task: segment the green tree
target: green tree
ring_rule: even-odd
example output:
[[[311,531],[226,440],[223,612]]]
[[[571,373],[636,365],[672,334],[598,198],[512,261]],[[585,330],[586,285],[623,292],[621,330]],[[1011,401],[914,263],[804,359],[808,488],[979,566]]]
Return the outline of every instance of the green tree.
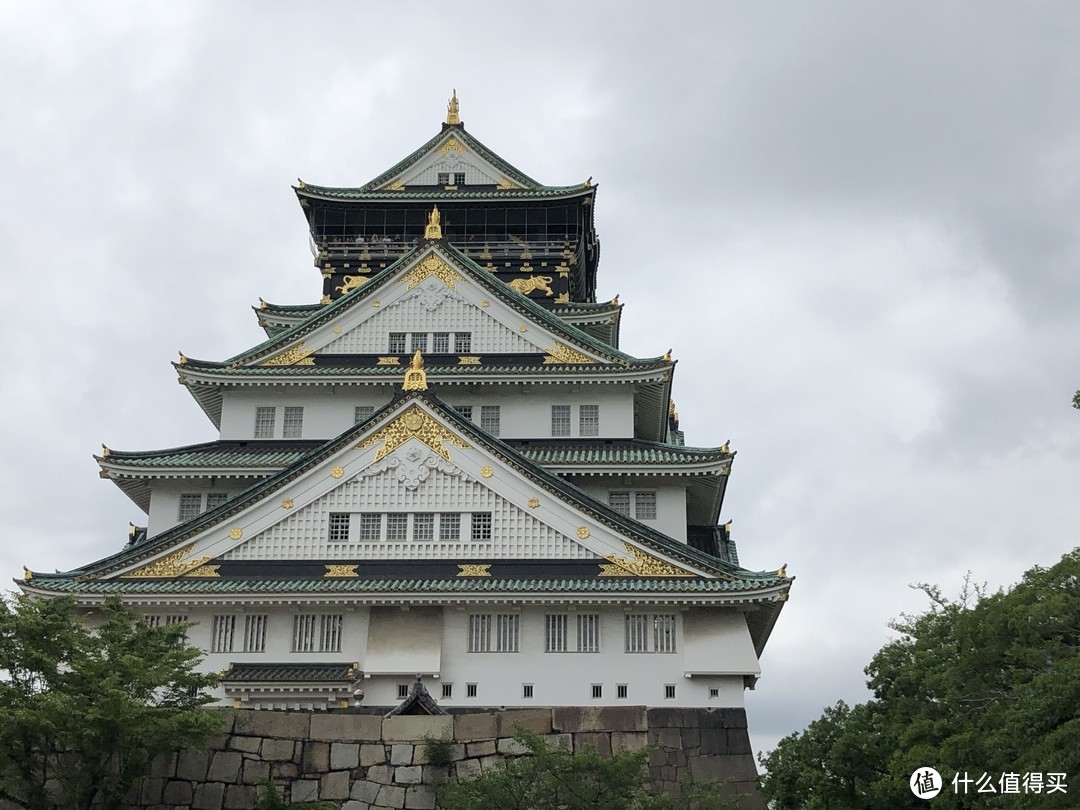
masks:
[[[216,678],[194,671],[202,654],[185,643],[185,626],[154,627],[113,597],[89,615],[76,607],[74,597],[38,600],[15,596],[0,598],[0,796],[31,810],[58,808],[111,810],[122,805],[128,792],[148,772],[153,758],[182,746],[197,747],[220,728],[220,717],[200,707],[211,700],[200,691],[215,684]]]
[[[958,600],[945,599],[936,587],[918,586],[930,597],[931,607],[922,614],[904,617],[890,626],[900,635],[876,653],[866,671],[874,698],[853,708],[838,704],[801,732],[787,736],[762,760],[762,790],[774,808],[833,808],[922,807],[926,803],[909,792],[908,779],[918,767],[933,766],[942,774],[946,787],[934,801],[936,807],[1075,807],[1080,782],[1067,792],[1024,793],[1023,775],[1061,773],[1080,779],[1080,549],[1076,549],[1051,568],[1033,567],[1013,589],[989,594],[966,583]],[[975,784],[954,790],[952,780],[957,773],[978,781],[986,773],[1000,792],[1003,774],[1016,774],[1021,783],[1019,795],[978,793]]]

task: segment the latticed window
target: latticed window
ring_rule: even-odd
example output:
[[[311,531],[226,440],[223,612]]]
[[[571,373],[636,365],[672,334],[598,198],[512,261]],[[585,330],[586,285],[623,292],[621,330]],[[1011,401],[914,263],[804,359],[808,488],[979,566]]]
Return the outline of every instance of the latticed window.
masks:
[[[519,652],[519,614],[497,614],[496,619],[496,652]]]
[[[343,617],[341,614],[320,616],[320,628],[321,652],[341,652],[341,641]]]
[[[471,540],[475,542],[483,542],[490,541],[492,536],[492,513],[487,512],[481,513],[473,513],[471,523]]]
[[[631,494],[627,491],[611,491],[608,496],[608,504],[610,508],[622,515],[629,516],[630,510]]]
[[[211,652],[231,652],[233,648],[235,621],[235,616],[229,615],[217,615],[213,617],[211,641]]]
[[[577,619],[578,652],[600,652],[600,616],[596,614],[578,614]]]
[[[619,699],[626,699],[628,696],[628,684],[617,684],[617,693],[616,697]]]
[[[243,651],[248,652],[265,652],[266,636],[266,631],[268,616],[264,614],[246,615],[244,623],[244,638]]]
[[[314,615],[307,614],[294,616],[294,627],[292,651],[297,652],[312,652],[316,650],[317,642],[317,627],[318,617]]]
[[[654,651],[658,653],[673,653],[676,651],[675,646],[675,614],[659,614],[654,617]]]
[[[339,614],[325,615],[303,614],[294,617],[293,652],[340,652],[342,631],[343,616]]]
[[[601,699],[602,697],[603,688],[602,684],[592,684],[591,691],[591,695],[593,699]]]
[[[179,614],[172,614],[164,616],[164,622],[165,626],[170,626],[178,624],[182,624],[187,621],[187,617]]]
[[[450,172],[437,172],[437,181],[439,185],[450,185]]]
[[[413,516],[413,539],[416,541],[432,541],[434,536],[434,514],[430,513],[418,513]]]
[[[388,351],[391,354],[401,354],[405,353],[406,347],[406,334],[402,332],[389,332]]]
[[[629,653],[639,653],[648,652],[649,622],[649,616],[642,614],[627,614],[625,618],[625,651]]]
[[[464,172],[454,172],[454,184],[459,186],[465,184],[465,178],[466,176]]]
[[[453,695],[453,683],[442,683],[442,698],[447,699],[451,699]]]
[[[635,495],[635,518],[638,520],[652,520],[656,518],[657,514],[657,496],[656,492],[637,492]]]
[[[402,513],[392,513],[387,515],[387,541],[406,541],[408,538],[408,531],[409,515]]]
[[[218,492],[207,493],[206,498],[206,510],[208,511],[217,507],[225,503],[229,498],[228,493]]]
[[[522,697],[526,699],[531,699],[534,695],[534,684],[522,684]]]
[[[377,513],[362,513],[359,515],[358,538],[359,542],[378,542],[381,538],[382,515]]]
[[[408,684],[397,684],[397,695],[398,699],[403,699],[408,697],[410,688]]]
[[[665,699],[674,699],[676,696],[675,692],[676,688],[675,684],[665,684]]]
[[[327,542],[333,544],[344,544],[349,542],[351,515],[350,513],[330,513],[329,518],[327,538]]]
[[[480,411],[480,427],[493,436],[498,436],[500,431],[500,406],[496,405],[482,405]]]
[[[470,405],[454,405],[453,408],[459,415],[466,419],[470,420],[472,419],[473,407]]]
[[[579,405],[579,435],[583,437],[594,437],[599,435],[599,406],[595,404]]]
[[[571,405],[551,405],[551,432],[553,437],[563,437],[571,435]]]
[[[466,353],[471,351],[471,333],[454,333],[454,352],[459,353]]]
[[[254,438],[274,438],[276,408],[272,406],[260,406],[256,408],[254,428]]]
[[[450,349],[450,334],[446,332],[437,332],[432,334],[432,352],[437,354],[444,353],[449,353]]]
[[[178,520],[182,522],[189,520],[199,515],[202,510],[202,494],[181,494],[179,499],[178,516]]]
[[[418,350],[422,352],[427,352],[428,333],[413,332],[415,333],[410,333],[410,342],[409,351],[414,352]]]
[[[354,424],[357,424],[371,417],[374,412],[374,406],[368,405],[357,405],[354,409]]]
[[[547,614],[545,618],[545,652],[567,652],[567,616],[563,614]]]
[[[477,698],[477,683],[466,683],[466,696],[469,698]]]
[[[439,539],[442,541],[455,542],[460,540],[460,523],[461,515],[456,513],[441,513],[439,517]]]
[[[468,629],[468,651],[471,653],[491,651],[491,614],[473,614],[469,616]]]
[[[302,438],[303,434],[303,426],[304,408],[301,406],[286,406],[284,409],[283,424],[283,438]]]

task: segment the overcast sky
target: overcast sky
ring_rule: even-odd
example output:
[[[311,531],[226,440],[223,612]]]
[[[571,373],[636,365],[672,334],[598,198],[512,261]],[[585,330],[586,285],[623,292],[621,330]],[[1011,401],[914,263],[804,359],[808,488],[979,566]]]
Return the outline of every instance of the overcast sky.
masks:
[[[747,700],[754,749],[768,748],[839,699],[865,700],[863,666],[890,636],[887,621],[926,604],[908,585],[925,580],[955,594],[966,571],[996,588],[1080,545],[1080,414],[1069,406],[1080,379],[1080,5],[1068,2],[562,3],[55,3],[0,3],[0,163],[6,192],[0,205],[4,424],[0,440],[0,573],[72,568],[117,551],[143,515],[113,484],[99,480],[91,455],[101,448],[152,449],[213,439],[216,433],[168,365],[178,354],[222,360],[260,341],[252,304],[316,302],[322,290],[291,183],[358,186],[436,134],[455,86],[467,130],[526,173],[547,184],[598,182],[597,223],[603,246],[598,297],[622,296],[624,350],[647,357],[675,348],[675,397],[689,444],[738,449],[724,510],[746,567],[768,570],[786,562],[797,581],[763,658],[763,678]]]

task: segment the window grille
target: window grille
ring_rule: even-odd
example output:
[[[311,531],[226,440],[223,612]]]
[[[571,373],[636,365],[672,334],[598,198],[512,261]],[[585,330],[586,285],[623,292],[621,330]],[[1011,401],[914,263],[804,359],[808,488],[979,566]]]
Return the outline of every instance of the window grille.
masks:
[[[490,639],[491,631],[491,616],[487,614],[474,614],[469,616],[469,626],[468,651],[471,653],[491,651]]]
[[[610,508],[622,515],[629,516],[630,512],[630,493],[627,491],[611,491],[608,496],[608,504]]]
[[[410,333],[410,343],[409,352],[412,353],[418,350],[425,353],[427,352],[427,346],[428,334],[426,333],[412,332],[414,333]]]
[[[519,614],[498,614],[496,618],[496,651],[501,652],[519,652]]]
[[[464,185],[465,183],[466,174],[463,172],[454,172],[454,185]]]
[[[467,698],[477,698],[477,683],[467,683]]]
[[[439,517],[439,537],[440,541],[453,542],[459,541],[460,537],[460,521],[461,515],[456,513],[441,513]]]
[[[312,652],[316,650],[317,634],[317,616],[308,614],[294,616],[294,627],[292,651],[297,652]]]
[[[453,691],[453,683],[442,683],[442,698],[447,699],[451,699]]]
[[[274,438],[276,408],[271,406],[258,406],[256,410],[254,428],[254,438]]]
[[[327,542],[331,544],[343,544],[349,542],[351,515],[350,513],[330,513],[329,520],[327,538]]]
[[[192,519],[200,514],[202,510],[202,494],[181,494],[179,499],[178,520],[182,522]]]
[[[473,513],[471,517],[471,540],[474,542],[486,542],[492,540],[492,513],[488,512],[482,513]]]
[[[676,695],[675,694],[675,684],[665,684],[665,699],[674,699]]]
[[[397,695],[398,699],[404,699],[408,697],[409,693],[409,684],[397,684]]]
[[[434,513],[418,513],[413,516],[413,540],[423,542],[432,541],[434,536]]]
[[[381,538],[382,515],[374,513],[359,513],[358,541],[363,542],[378,542]]]
[[[459,415],[468,420],[472,420],[473,407],[470,405],[454,405],[453,408]]]
[[[500,406],[496,405],[482,405],[480,411],[480,427],[491,435],[498,437],[500,430]]]
[[[591,694],[593,699],[602,699],[602,691],[603,689],[602,684],[592,684],[591,690]]]
[[[534,694],[534,684],[522,684],[522,697],[525,699],[529,699],[533,698]]]
[[[302,438],[303,434],[303,424],[304,408],[301,406],[286,406],[284,409],[283,422],[283,438]]]
[[[357,424],[371,417],[374,411],[374,406],[368,405],[357,405],[354,409],[354,424]]]
[[[577,619],[577,628],[578,652],[600,652],[600,616],[596,614],[578,614]]]
[[[165,616],[165,626],[170,626],[178,624],[182,624],[187,621],[187,617],[183,615],[175,614]]]
[[[563,614],[547,614],[545,618],[545,652],[567,652],[567,616]]]
[[[341,652],[341,635],[343,616],[339,614],[333,615],[324,615],[320,617],[320,622],[321,652]]]
[[[635,495],[635,518],[638,520],[652,520],[656,518],[657,512],[657,496],[656,492],[637,492]]]
[[[435,332],[432,337],[432,353],[441,354],[449,353],[450,347],[450,334],[446,332]]]
[[[654,617],[654,650],[658,653],[675,653],[675,614],[659,614]]]
[[[156,628],[162,626],[162,616],[158,615],[148,615],[144,617],[146,625],[151,628]]]
[[[565,437],[571,435],[570,413],[571,409],[571,405],[551,405],[551,431],[553,437]]]
[[[719,697],[719,687],[709,687],[709,698],[714,699]]]
[[[594,437],[599,435],[599,406],[594,404],[579,405],[579,435],[583,437]]]
[[[393,512],[386,516],[386,539],[396,542],[401,542],[409,539],[409,516],[399,512]]]
[[[454,353],[466,353],[472,351],[471,344],[471,333],[454,333]]]
[[[229,493],[215,492],[206,494],[206,511],[216,508],[226,502],[229,498]]]
[[[617,699],[626,699],[628,696],[628,684],[617,684]]]
[[[625,651],[629,653],[637,653],[648,652],[648,640],[649,616],[641,614],[628,614],[625,618]]]
[[[259,615],[246,615],[244,630],[244,652],[265,652],[266,630],[268,615],[261,614]]]
[[[437,175],[437,181],[439,185],[450,185],[450,172],[438,172]]]
[[[235,625],[235,616],[229,615],[214,615],[212,625],[211,652],[231,652],[233,649],[233,640]]]
[[[391,354],[401,354],[405,353],[406,343],[406,334],[399,332],[389,332],[388,352]]]

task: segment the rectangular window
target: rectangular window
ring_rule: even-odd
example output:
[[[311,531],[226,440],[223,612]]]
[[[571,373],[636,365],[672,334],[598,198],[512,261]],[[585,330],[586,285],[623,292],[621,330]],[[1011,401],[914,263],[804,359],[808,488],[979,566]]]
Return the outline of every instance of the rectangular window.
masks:
[[[434,537],[434,514],[430,513],[418,513],[413,516],[413,540],[423,542],[432,541]]]
[[[522,684],[522,695],[523,699],[530,699],[534,697],[533,684]]]
[[[464,172],[454,172],[454,184],[459,186],[465,184],[465,178],[466,176]]]
[[[653,520],[656,518],[657,500],[657,496],[656,492],[637,492],[635,495],[635,518],[638,520]]]
[[[202,494],[181,494],[179,499],[178,520],[182,522],[189,520],[199,515],[202,510]]]
[[[304,408],[301,406],[287,406],[284,408],[283,425],[283,438],[292,438],[297,439],[303,437],[303,424]]]
[[[409,693],[409,684],[397,684],[397,695],[398,699],[404,699],[408,697]]]
[[[449,542],[455,542],[460,540],[460,514],[454,513],[441,513],[439,517],[439,537],[440,541]]]
[[[467,683],[466,687],[467,689],[467,698],[477,698],[477,683]]]
[[[292,650],[296,652],[312,652],[316,650],[317,634],[317,623],[318,617],[314,615],[296,615],[294,619],[294,628]]]
[[[358,542],[378,542],[381,538],[382,515],[375,513],[359,513]]]
[[[257,615],[246,615],[244,623],[244,641],[243,648],[244,652],[265,652],[267,615],[261,614]]]
[[[437,175],[437,181],[439,185],[450,185],[450,172],[438,172]]]
[[[442,683],[442,698],[447,699],[451,699],[453,691],[453,683]]]
[[[500,428],[500,406],[494,405],[482,405],[480,411],[480,427],[492,436],[499,436]]]
[[[474,542],[489,542],[492,538],[492,513],[488,512],[484,513],[473,513],[471,517],[471,540]]]
[[[229,498],[228,493],[216,492],[206,494],[206,510],[208,511],[217,507],[225,503]]]
[[[571,409],[571,405],[551,405],[551,432],[553,437],[567,437],[571,435],[570,413]]]
[[[254,438],[274,438],[276,408],[271,406],[261,406],[256,408],[254,428]]]
[[[593,699],[601,699],[603,689],[602,684],[592,684],[591,691],[591,695]]]
[[[427,353],[427,333],[413,332],[415,333],[410,333],[410,345],[409,349],[410,353],[414,352],[418,350]]]
[[[628,684],[617,684],[617,699],[627,699],[628,695]]]
[[[371,417],[374,411],[374,406],[368,405],[359,405],[354,407],[354,423],[357,424]]]
[[[406,334],[402,332],[389,332],[388,352],[391,354],[401,354],[405,353],[406,347]]]
[[[563,614],[547,614],[545,618],[545,652],[567,652],[567,616]]]
[[[491,614],[474,614],[469,616],[469,626],[468,651],[471,653],[491,651]]]
[[[626,491],[611,491],[608,496],[608,504],[610,508],[622,515],[629,516],[630,512],[630,493]]]
[[[445,332],[435,332],[432,337],[432,353],[441,354],[449,353],[450,347],[450,334]]]
[[[577,628],[578,652],[600,652],[600,616],[596,614],[578,614],[577,619]]]
[[[330,513],[329,518],[327,538],[327,542],[331,544],[344,544],[349,542],[351,515],[350,513]]]
[[[471,333],[454,333],[454,353],[466,353],[472,351],[471,344]]]
[[[321,646],[319,651],[324,652],[341,652],[341,633],[343,618],[339,613],[335,615],[324,615],[320,617],[320,634]]]
[[[400,542],[408,540],[408,529],[409,515],[402,513],[391,513],[387,515],[387,540]]]
[[[182,624],[187,621],[187,617],[184,615],[173,614],[165,616],[165,626],[170,626],[178,624]]]
[[[583,437],[594,437],[599,435],[599,406],[594,404],[579,405],[579,435]]]
[[[235,616],[229,615],[216,615],[213,617],[212,628],[211,652],[232,652],[235,624]]]
[[[709,698],[714,699],[719,697],[719,687],[709,687]]]
[[[627,614],[625,618],[625,652],[630,653],[639,653],[648,652],[648,642],[649,616],[641,614]]]
[[[659,614],[654,617],[654,651],[658,653],[673,653],[676,651],[675,646],[675,614]]]
[[[156,628],[162,626],[162,616],[158,615],[148,615],[144,617],[147,626],[151,628]]]
[[[665,699],[675,699],[675,684],[665,684]]]
[[[453,408],[459,415],[468,420],[472,420],[473,407],[470,405],[454,405]]]
[[[496,618],[496,652],[519,652],[519,614],[498,614]]]

